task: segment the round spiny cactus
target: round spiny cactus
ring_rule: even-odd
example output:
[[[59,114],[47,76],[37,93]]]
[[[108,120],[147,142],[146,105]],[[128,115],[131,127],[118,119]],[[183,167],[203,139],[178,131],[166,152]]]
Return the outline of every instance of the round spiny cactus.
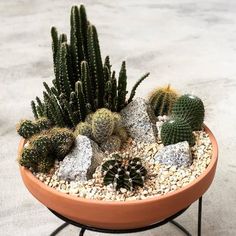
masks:
[[[78,135],[83,135],[88,137],[91,138],[92,134],[92,128],[91,124],[90,124],[87,122],[80,122],[76,127],[74,133],[74,134],[77,138]]]
[[[52,129],[51,129],[49,133],[48,132],[52,144],[53,152],[56,156],[58,160],[61,160],[68,154],[72,147],[74,143],[75,139],[75,137],[73,133],[70,129],[64,128],[54,128]]]
[[[149,101],[153,109],[156,116],[170,115],[174,104],[176,101],[178,97],[178,95],[175,90],[174,90],[168,85],[167,87],[163,87],[155,89],[149,99]]]
[[[51,141],[49,137],[45,134],[37,134],[39,135],[34,135],[34,136],[30,138],[29,142],[29,146],[30,145],[34,147],[34,149],[36,149],[38,154],[42,155],[46,155],[50,152],[52,147],[51,145]]]
[[[184,141],[188,141],[189,145],[192,146],[194,145],[194,138],[191,127],[186,121],[179,118],[174,118],[164,123],[161,128],[161,139],[163,143],[165,146],[168,145],[173,144]]]
[[[104,181],[105,186],[106,185],[112,184],[116,189],[117,190],[121,188],[125,188],[132,191],[136,186],[144,187],[143,186],[144,180],[147,173],[147,170],[143,167],[140,159],[139,158],[135,158],[127,162],[123,160],[122,159],[118,154],[114,154],[115,158],[107,161],[102,165],[102,170],[104,177],[103,181]]]
[[[46,173],[50,171],[50,170],[54,165],[54,158],[52,158],[49,156],[46,158],[44,158],[39,161],[37,165],[37,171],[42,173]]]
[[[100,145],[101,147],[104,151],[108,151],[110,153],[116,151],[118,151],[121,147],[121,139],[117,136],[113,135],[111,136],[104,142]]]
[[[42,118],[37,119],[35,122],[35,123],[38,127],[40,131],[45,130],[46,130],[52,127],[52,125],[51,121],[47,118],[42,117]]]
[[[94,138],[97,143],[101,143],[105,141],[112,135],[114,128],[114,117],[111,111],[105,108],[100,108],[102,109],[98,109],[94,114],[92,118],[92,134]]]
[[[111,113],[113,114],[114,118],[114,130],[116,130],[120,128],[121,126],[122,128],[122,118],[120,114],[116,112]]]
[[[193,130],[199,130],[201,129],[203,124],[205,111],[204,106],[204,105],[201,99],[193,95],[186,94],[178,98],[173,108],[173,116],[181,118],[188,122],[192,129]]]
[[[40,118],[35,121],[27,120],[23,120],[18,123],[16,128],[19,135],[26,139],[27,139],[40,132],[44,130],[46,130],[50,128],[51,126],[51,122],[46,118]]]
[[[32,121],[30,120],[21,120],[17,125],[16,129],[19,135],[26,139],[30,138],[32,136],[40,131],[39,127]]]

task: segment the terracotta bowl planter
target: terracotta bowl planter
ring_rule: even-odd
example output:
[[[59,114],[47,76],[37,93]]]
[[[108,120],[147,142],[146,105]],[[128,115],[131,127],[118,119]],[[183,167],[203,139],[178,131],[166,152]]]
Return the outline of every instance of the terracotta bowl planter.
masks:
[[[147,226],[162,220],[170,216],[187,207],[203,195],[212,183],[215,173],[218,156],[218,148],[215,138],[209,129],[205,127],[206,131],[210,136],[211,141],[213,145],[213,154],[211,162],[202,175],[192,182],[184,187],[173,192],[168,193],[163,196],[159,196],[143,200],[120,202],[114,202],[94,200],[90,200],[61,193],[39,181],[30,171],[23,167],[20,167],[21,175],[25,185],[35,198],[36,198],[47,207],[72,220],[79,223],[101,228],[114,229],[129,229]],[[23,149],[24,140],[21,140],[19,147],[19,151]]]

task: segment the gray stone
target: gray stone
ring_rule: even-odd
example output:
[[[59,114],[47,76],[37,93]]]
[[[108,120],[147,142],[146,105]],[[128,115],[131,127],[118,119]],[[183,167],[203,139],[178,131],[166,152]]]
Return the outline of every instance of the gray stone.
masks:
[[[101,164],[103,159],[105,155],[100,149],[96,143],[85,136],[81,135],[77,136],[74,149],[68,154],[60,164],[59,170],[58,172],[58,176],[60,179],[69,180],[74,180],[85,181],[91,178],[97,167]]]
[[[154,157],[155,161],[161,163],[161,164],[172,165],[170,166],[174,165],[179,167],[182,166],[188,166],[192,164],[192,158],[191,151],[189,145],[187,141],[183,141],[185,142],[180,142],[176,144],[169,145],[162,148]]]
[[[137,98],[127,105],[120,113],[122,117],[123,124],[127,130],[130,136],[136,141],[141,142],[152,143],[156,142],[157,138],[157,134],[156,119],[154,114],[150,106],[146,100],[142,98]]]

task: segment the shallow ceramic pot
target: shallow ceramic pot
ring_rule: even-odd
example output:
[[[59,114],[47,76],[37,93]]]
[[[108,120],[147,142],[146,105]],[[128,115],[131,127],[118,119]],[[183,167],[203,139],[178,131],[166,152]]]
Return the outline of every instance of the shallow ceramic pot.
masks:
[[[129,229],[147,226],[167,218],[190,205],[205,193],[211,184],[215,174],[218,156],[218,149],[216,140],[211,131],[206,127],[204,128],[209,135],[213,146],[212,160],[206,170],[195,180],[184,187],[173,192],[168,193],[162,196],[153,197],[148,199],[122,202],[103,201],[97,200],[90,200],[61,193],[38,180],[29,170],[23,167],[20,167],[21,175],[25,185],[34,197],[47,207],[72,220],[79,223],[99,228],[116,229]],[[19,153],[22,149],[24,144],[24,140],[21,140],[19,147]]]

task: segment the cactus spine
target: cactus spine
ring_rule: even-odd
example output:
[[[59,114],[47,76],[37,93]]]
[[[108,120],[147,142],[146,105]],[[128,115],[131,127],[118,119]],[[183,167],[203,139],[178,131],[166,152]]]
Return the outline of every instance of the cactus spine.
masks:
[[[126,97],[126,90],[127,80],[125,62],[122,63],[118,85],[115,76],[115,71],[111,72],[111,66],[109,57],[106,57],[103,65],[100,49],[97,31],[94,25],[90,24],[87,19],[85,8],[82,4],[80,7],[74,6],[71,8],[70,29],[70,43],[67,42],[67,37],[64,33],[59,35],[55,27],[51,27],[52,46],[54,69],[55,78],[51,88],[45,84],[46,90],[43,95],[43,102],[36,96],[36,102],[32,101],[31,105],[34,116],[37,120],[40,117],[45,116],[54,124],[60,127],[75,127],[79,122],[83,121],[88,114],[95,111],[100,108],[106,107],[112,111],[119,111],[127,104]],[[137,87],[143,79],[137,82],[131,93],[132,95],[128,101],[131,102]],[[76,94],[76,87],[80,89]]]
[[[170,116],[172,111],[173,106],[176,101],[178,97],[178,94],[172,89],[171,88],[169,84],[167,87],[159,88],[155,89],[149,99],[149,101],[153,109],[156,116],[161,116],[165,115]]]
[[[168,145],[173,144],[184,141],[188,141],[189,145],[192,146],[193,146],[195,142],[191,127],[186,121],[179,118],[174,118],[164,123],[161,128],[161,139],[162,141],[165,146]]]
[[[74,143],[75,138],[73,134],[69,129],[63,128],[54,128],[47,130],[35,135],[29,139],[29,145],[24,148],[19,161],[20,165],[24,166],[31,169],[36,172],[42,172],[46,173],[54,166],[55,159],[62,160],[72,147]]]
[[[27,139],[40,132],[44,130],[46,130],[50,128],[51,126],[51,122],[46,118],[43,117],[35,121],[27,120],[23,120],[18,123],[16,129],[19,135],[26,139]]]
[[[122,159],[118,154],[114,154],[116,155],[113,155],[113,159],[106,161],[102,166],[102,170],[104,177],[103,181],[104,181],[105,186],[106,185],[112,184],[117,191],[121,188],[125,188],[132,191],[135,187],[140,186],[138,187],[143,187],[144,183],[144,180],[147,173],[147,171],[144,166],[143,168],[140,158],[136,158],[132,159],[127,162],[123,160]]]
[[[178,117],[183,119],[191,126],[192,130],[199,130],[201,129],[203,124],[205,111],[204,106],[204,105],[201,99],[193,95],[186,94],[186,95],[181,96],[176,102],[173,108],[173,115],[174,117]]]
[[[94,113],[92,120],[92,134],[96,142],[101,143],[105,141],[112,135],[114,128],[114,123],[115,125],[114,118],[112,112],[105,108],[101,108]]]

